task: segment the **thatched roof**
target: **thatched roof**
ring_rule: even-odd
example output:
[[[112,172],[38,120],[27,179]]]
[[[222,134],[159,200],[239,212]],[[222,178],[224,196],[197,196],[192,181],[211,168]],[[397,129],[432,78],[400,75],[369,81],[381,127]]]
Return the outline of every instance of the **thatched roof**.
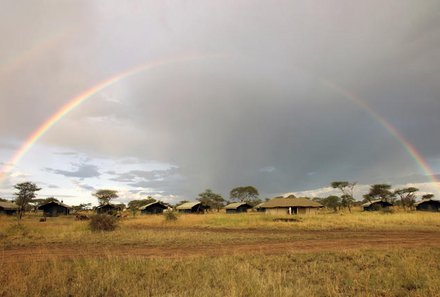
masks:
[[[108,207],[116,209],[120,209],[123,208],[119,205],[117,205],[109,203],[105,203],[100,205],[99,205],[95,207],[95,209],[99,209],[103,208]]]
[[[18,208],[18,207],[15,203],[7,201],[8,202],[4,201],[0,201],[0,208],[7,210],[17,210]]]
[[[367,202],[361,205],[363,207],[367,207],[373,205],[371,204],[381,203],[385,203],[389,205],[390,206],[394,205],[393,204],[389,202],[381,200],[382,199],[376,199],[378,200],[374,200],[370,202]]]
[[[414,204],[416,206],[417,206],[424,203],[429,202],[440,203],[440,200],[434,199],[426,199],[419,201]]]
[[[231,203],[224,207],[226,209],[236,209],[240,207],[241,206],[249,206],[247,207],[251,208],[253,207],[249,204],[245,202],[234,202],[236,203]]]
[[[38,209],[39,209],[47,205],[51,204],[55,204],[66,208],[71,209],[72,207],[61,202],[55,201],[51,201],[46,203],[45,203],[39,206]]]
[[[281,208],[294,207],[315,208],[319,208],[323,207],[323,205],[315,201],[311,200],[307,198],[291,198],[287,197],[289,198],[274,198],[268,201],[261,204],[257,205],[257,208]]]
[[[183,204],[176,207],[177,210],[187,210],[191,209],[196,206],[202,203],[198,201],[194,202],[187,202]]]
[[[159,201],[155,201],[157,202],[153,202],[143,206],[138,209],[140,210],[144,210],[149,207],[155,204],[157,204],[161,206],[165,209],[169,207],[168,206]]]

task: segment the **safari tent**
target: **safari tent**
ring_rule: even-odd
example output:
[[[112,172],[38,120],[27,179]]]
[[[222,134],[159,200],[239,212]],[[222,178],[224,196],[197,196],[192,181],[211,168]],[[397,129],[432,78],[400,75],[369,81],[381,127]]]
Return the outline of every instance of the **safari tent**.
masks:
[[[233,213],[239,213],[246,212],[253,207],[249,204],[245,202],[235,202],[237,203],[232,203],[225,206],[226,213],[230,214]]]
[[[195,201],[197,202],[188,202],[183,204],[176,207],[176,210],[180,213],[204,213],[209,207],[204,205],[203,206],[201,202]]]
[[[139,209],[141,212],[141,214],[161,214],[169,207],[161,202],[157,201],[158,202],[153,202],[139,208]]]
[[[61,202],[55,201],[50,201],[39,206],[37,210],[42,210],[44,214],[44,216],[51,217],[62,215],[68,215],[70,212],[71,207]]]
[[[389,202],[381,200],[375,200],[362,204],[362,207],[364,211],[377,211],[382,209],[386,209],[393,206],[393,204]]]
[[[436,212],[440,211],[440,201],[438,200],[430,199],[426,199],[415,203],[416,210],[421,211],[429,211]]]
[[[319,209],[323,207],[323,205],[317,202],[311,200],[307,198],[299,198],[289,197],[285,198],[281,197],[282,198],[274,198],[257,206],[260,208],[258,209],[263,209],[265,213],[276,215],[281,215],[306,214],[313,214],[317,213]]]
[[[0,201],[0,214],[3,213],[1,214],[13,215],[17,213],[18,207],[15,203],[7,201]]]

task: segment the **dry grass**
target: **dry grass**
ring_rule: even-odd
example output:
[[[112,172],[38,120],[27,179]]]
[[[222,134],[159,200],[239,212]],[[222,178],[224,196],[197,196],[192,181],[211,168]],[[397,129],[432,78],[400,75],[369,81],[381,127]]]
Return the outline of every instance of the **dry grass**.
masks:
[[[387,234],[396,233],[397,243],[401,234],[424,233],[421,238],[438,235],[440,230],[440,213],[397,212],[392,214],[355,212],[339,214],[323,214],[300,217],[300,222],[273,222],[274,217],[256,213],[231,215],[217,213],[206,215],[179,215],[177,221],[166,221],[163,216],[135,216],[121,221],[118,228],[112,232],[91,232],[87,222],[75,221],[73,217],[50,218],[44,223],[38,222],[38,216],[27,216],[19,225],[13,217],[0,216],[0,246],[5,254],[7,250],[25,248],[32,251],[38,247],[48,250],[42,259],[21,257],[14,260],[0,255],[0,296],[440,296],[440,249],[424,247],[424,242],[414,244],[411,237],[406,238],[413,248],[390,248],[386,241]],[[344,243],[353,242],[364,236],[363,229],[375,232],[385,231],[385,238],[378,238],[384,244],[375,246],[378,250],[362,250],[355,245],[356,250],[336,252],[321,251],[299,254],[290,249],[284,250],[283,241],[294,247],[296,242],[305,244],[316,236],[322,236],[315,242],[338,245],[338,236],[345,236]],[[115,252],[137,247],[153,247],[158,251],[171,247],[184,251],[191,248],[201,250],[208,246],[214,249],[209,253],[204,253],[163,257],[158,252],[150,258]],[[257,247],[269,243],[281,243],[281,249],[250,253],[249,249],[235,253],[234,244],[245,244],[252,243]],[[100,253],[79,253],[78,257],[65,259],[66,254],[52,255],[54,247],[60,250],[64,247],[99,251]],[[212,253],[221,247],[226,247],[222,253]]]
[[[439,296],[440,288],[440,249],[407,250],[400,249],[387,251],[347,252],[311,254],[287,254],[272,256],[243,256],[235,255],[212,258],[206,257],[197,257],[181,259],[152,259],[107,257],[103,259],[81,259],[63,261],[49,258],[46,262],[12,263],[2,263],[0,278],[0,296]]]

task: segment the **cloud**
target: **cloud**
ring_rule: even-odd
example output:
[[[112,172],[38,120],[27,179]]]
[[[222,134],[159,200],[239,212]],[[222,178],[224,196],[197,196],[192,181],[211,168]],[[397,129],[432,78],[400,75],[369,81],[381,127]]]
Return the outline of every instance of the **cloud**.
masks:
[[[49,168],[45,168],[46,171],[56,174],[62,175],[66,177],[76,177],[82,179],[95,177],[99,177],[101,175],[99,171],[97,166],[88,164],[72,164],[72,165],[77,168],[73,170],[72,171]]]

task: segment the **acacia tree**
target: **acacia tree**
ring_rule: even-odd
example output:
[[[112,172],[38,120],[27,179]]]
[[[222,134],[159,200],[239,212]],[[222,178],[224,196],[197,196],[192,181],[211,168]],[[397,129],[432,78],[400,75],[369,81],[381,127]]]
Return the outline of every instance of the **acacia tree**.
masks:
[[[400,197],[402,207],[403,207],[405,210],[407,206],[410,207],[411,207],[414,205],[416,197],[415,192],[419,191],[420,190],[414,187],[409,187],[407,188],[397,189],[394,191],[394,195],[396,195]]]
[[[434,194],[426,194],[422,196],[422,200],[428,200],[433,198],[434,196]]]
[[[117,198],[118,196],[117,191],[113,190],[105,189],[99,189],[101,190],[97,190],[95,193],[91,194],[97,198],[100,205],[106,204],[110,203],[111,200]]]
[[[217,209],[218,212],[224,205],[225,199],[219,194],[214,193],[211,189],[208,189],[203,192],[197,195],[200,197],[196,199],[199,201],[204,205],[208,206],[212,209]]]
[[[336,181],[331,183],[331,187],[335,189],[339,189],[342,193],[341,198],[341,205],[348,208],[351,213],[352,206],[355,201],[354,196],[353,198],[354,192],[354,188],[357,183],[356,182],[340,181]]]
[[[369,193],[368,193],[363,196],[366,200],[370,202],[375,199],[379,199],[383,201],[392,202],[392,201],[395,196],[394,192],[391,191],[391,185],[387,184],[375,184],[370,186],[370,190]]]
[[[236,200],[238,201],[251,203],[258,199],[259,192],[258,191],[255,187],[251,186],[245,186],[241,187],[237,187],[231,190],[230,193],[230,199],[232,200]]]
[[[18,218],[21,219],[25,212],[26,208],[29,204],[36,196],[35,197],[35,192],[39,191],[42,189],[37,187],[35,183],[29,182],[22,182],[24,183],[19,183],[14,186],[14,188],[19,191],[13,194],[16,195],[15,203],[18,205]]]
[[[326,207],[332,209],[333,209],[334,212],[337,212],[338,209],[341,205],[341,198],[337,196],[333,195],[332,195],[325,198],[319,200],[321,201],[318,201]]]

